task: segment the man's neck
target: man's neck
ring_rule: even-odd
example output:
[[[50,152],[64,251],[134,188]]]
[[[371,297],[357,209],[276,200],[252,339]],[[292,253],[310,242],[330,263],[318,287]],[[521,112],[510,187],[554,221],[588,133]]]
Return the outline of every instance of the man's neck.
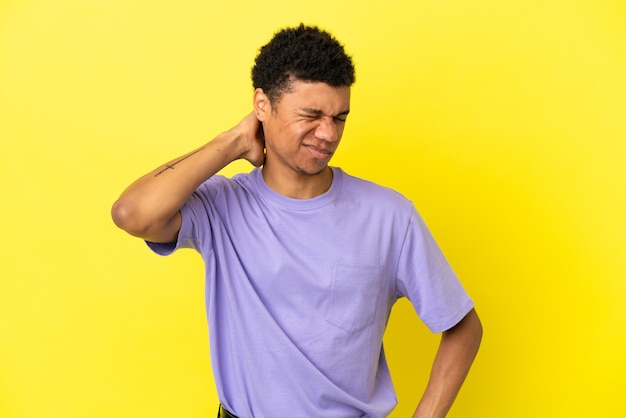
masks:
[[[275,192],[284,196],[295,199],[310,199],[318,196],[329,190],[333,180],[333,173],[329,166],[325,168],[319,173],[311,175],[294,173],[275,173],[270,167],[264,166],[262,172],[265,183]]]

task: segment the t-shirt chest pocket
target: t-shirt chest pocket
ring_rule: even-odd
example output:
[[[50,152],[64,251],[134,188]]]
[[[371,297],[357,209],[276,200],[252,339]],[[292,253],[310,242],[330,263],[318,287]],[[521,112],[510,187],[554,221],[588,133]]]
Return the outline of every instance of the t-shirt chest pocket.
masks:
[[[330,296],[326,316],[326,321],[351,334],[361,330],[374,323],[379,305],[379,299],[384,290],[383,283],[382,266],[368,265],[352,265],[336,263],[332,266]]]

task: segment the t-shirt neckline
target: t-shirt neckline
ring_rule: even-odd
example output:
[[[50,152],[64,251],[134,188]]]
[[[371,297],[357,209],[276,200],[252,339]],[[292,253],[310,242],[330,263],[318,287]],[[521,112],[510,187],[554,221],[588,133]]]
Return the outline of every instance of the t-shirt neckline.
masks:
[[[255,168],[251,175],[259,195],[263,198],[279,205],[280,207],[293,210],[300,210],[305,211],[319,208],[329,204],[335,200],[342,187],[343,181],[343,173],[341,169],[337,167],[330,167],[333,173],[333,178],[330,188],[324,193],[318,196],[308,199],[297,199],[288,197],[280,194],[271,189],[265,182],[263,177],[261,168]]]

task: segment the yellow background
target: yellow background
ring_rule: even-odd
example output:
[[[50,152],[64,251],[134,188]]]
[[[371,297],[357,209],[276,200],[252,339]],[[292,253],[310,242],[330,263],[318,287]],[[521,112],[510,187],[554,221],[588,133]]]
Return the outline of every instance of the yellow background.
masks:
[[[256,51],[279,27],[305,22],[326,27],[342,41],[358,66],[351,113],[340,151],[333,162],[352,173],[395,188],[414,201],[477,304],[486,331],[481,352],[450,417],[625,417],[626,359],[626,3],[622,0],[499,0],[255,2],[100,0],[0,0],[0,162],[2,239],[0,275],[0,418],[214,417],[217,404],[207,352],[201,260],[190,250],[165,259],[151,254],[141,242],[116,229],[109,216],[110,205],[132,180],[171,158],[190,151],[235,123],[251,109],[250,71]],[[400,400],[393,417],[409,416],[425,384],[438,339],[418,322],[408,302],[396,305],[385,342]],[[245,164],[234,164],[226,173],[249,169]]]

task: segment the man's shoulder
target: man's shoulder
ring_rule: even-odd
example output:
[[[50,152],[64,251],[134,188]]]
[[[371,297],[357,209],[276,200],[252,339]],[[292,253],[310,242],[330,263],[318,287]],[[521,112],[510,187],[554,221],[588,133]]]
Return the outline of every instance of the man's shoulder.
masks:
[[[230,177],[223,174],[215,174],[204,182],[197,190],[203,191],[210,190],[214,192],[233,190],[237,190],[250,187],[253,172],[248,173],[239,173]]]
[[[339,168],[336,169],[343,177],[344,184],[343,191],[345,194],[355,196],[371,204],[390,206],[401,208],[413,208],[413,203],[398,191],[392,188],[367,179],[348,174],[343,170]]]
[[[407,200],[405,196],[398,191],[388,186],[383,185],[374,181],[353,175],[346,172],[340,168],[336,168],[343,176],[347,186],[351,187],[359,191],[363,190],[369,192],[378,193],[403,200]]]

